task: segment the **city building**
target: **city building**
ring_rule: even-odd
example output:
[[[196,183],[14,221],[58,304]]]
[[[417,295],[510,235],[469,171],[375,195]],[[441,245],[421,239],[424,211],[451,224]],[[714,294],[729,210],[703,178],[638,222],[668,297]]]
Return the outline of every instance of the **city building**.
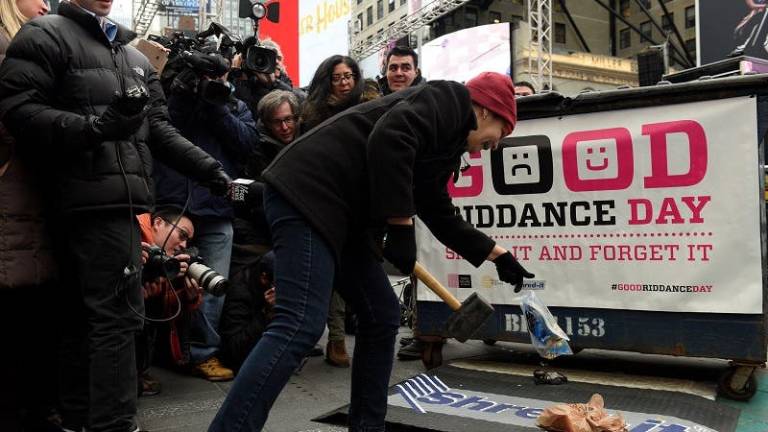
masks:
[[[636,55],[650,46],[662,44],[667,38],[653,22],[669,34],[669,40],[679,48],[680,44],[659,3],[663,1],[684,42],[685,48],[695,64],[696,36],[695,0],[552,0],[553,16],[552,40],[553,82],[555,89],[569,93],[586,89],[603,89],[626,85],[637,85]],[[500,22],[511,22],[514,48],[513,78],[529,81],[528,59],[532,54],[528,37],[527,16],[527,0],[473,0],[436,20],[422,34],[422,43],[465,28]],[[404,0],[353,0],[351,29],[353,41],[372,42],[396,22],[408,16],[408,2]],[[683,52],[676,53],[670,48],[670,66],[679,69],[689,66]],[[610,13],[601,4],[612,7],[620,18]],[[417,44],[414,38],[403,40],[415,48]],[[645,13],[638,3],[645,5],[653,21]],[[648,38],[644,40],[639,32],[643,32]]]

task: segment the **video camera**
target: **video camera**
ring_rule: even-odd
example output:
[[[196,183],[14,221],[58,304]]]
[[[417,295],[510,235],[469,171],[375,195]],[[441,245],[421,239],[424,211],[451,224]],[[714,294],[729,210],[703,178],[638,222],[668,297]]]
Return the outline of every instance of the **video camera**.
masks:
[[[215,296],[220,296],[225,294],[229,287],[229,281],[224,277],[206,265],[197,248],[190,247],[179,253],[190,255],[189,266],[186,275],[197,282],[205,291]],[[154,280],[159,277],[163,277],[169,280],[175,279],[178,275],[180,271],[180,262],[177,258],[169,256],[158,246],[151,246],[147,250],[149,256],[142,270],[142,281],[146,282]]]
[[[271,2],[266,5],[264,1],[256,0],[240,0],[239,5],[239,17],[253,19],[253,24],[254,34],[253,38],[248,38],[244,44],[243,49],[244,56],[243,69],[246,71],[269,74],[275,71],[277,63],[277,53],[271,49],[261,46],[258,36],[259,21],[263,18],[275,23],[279,23],[279,2]]]

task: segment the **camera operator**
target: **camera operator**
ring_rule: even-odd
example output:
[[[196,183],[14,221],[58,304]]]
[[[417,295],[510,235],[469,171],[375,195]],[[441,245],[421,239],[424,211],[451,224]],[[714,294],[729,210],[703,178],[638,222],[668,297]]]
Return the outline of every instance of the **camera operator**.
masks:
[[[143,294],[147,316],[154,320],[168,319],[168,338],[164,338],[170,346],[161,348],[170,354],[174,363],[183,366],[188,360],[188,349],[184,349],[188,344],[181,340],[188,332],[190,313],[198,307],[202,298],[202,291],[197,282],[186,275],[189,267],[190,256],[184,252],[194,235],[194,225],[188,217],[182,216],[180,211],[172,208],[157,209],[153,214],[147,213],[137,216],[141,233],[143,276]],[[159,393],[161,387],[159,382],[148,374],[148,370],[151,364],[159,327],[166,327],[151,321],[145,321],[143,330],[136,335],[136,347],[139,395],[147,396]],[[165,256],[174,258],[179,264],[178,273],[171,280],[166,276],[157,276],[158,270],[151,266],[155,263],[147,264],[150,252],[161,251]],[[170,319],[178,312],[178,317]]]
[[[65,312],[55,325],[63,332],[60,355],[62,425],[71,430],[108,431],[133,431],[136,427],[136,372],[134,338],[143,321],[134,311],[144,311],[138,272],[140,257],[139,231],[134,214],[148,211],[154,202],[151,172],[152,154],[172,165],[182,173],[207,184],[222,195],[227,193],[230,181],[220,163],[185,139],[168,123],[165,101],[156,73],[146,58],[128,43],[137,35],[107,19],[112,3],[92,0],[75,0],[59,3],[58,14],[36,18],[22,27],[10,45],[0,69],[0,111],[3,123],[16,138],[19,157],[26,160],[45,181],[46,204],[53,206],[51,222],[54,246],[61,274],[61,298],[56,308]]]
[[[235,88],[234,96],[246,103],[257,121],[256,115],[259,101],[270,92],[277,90],[291,91],[298,97],[300,102],[306,97],[300,89],[293,89],[292,84],[284,68],[282,53],[278,44],[268,39],[261,43],[262,48],[272,49],[276,54],[276,63],[274,71],[267,73],[257,72],[249,69],[246,65],[241,54],[235,55],[232,62],[232,71],[229,78]],[[257,40],[253,37],[249,37],[244,42],[245,49],[255,45]]]
[[[236,175],[241,169],[241,161],[254,150],[259,140],[253,117],[245,104],[231,95],[231,84],[226,80],[229,69],[227,62],[221,55],[196,52],[189,55],[189,68],[179,73],[172,84],[168,104],[172,124],[197,146],[216,157],[229,175]],[[232,221],[234,212],[231,202],[223,197],[216,197],[203,188],[191,186],[183,176],[164,165],[156,164],[154,176],[157,187],[158,204],[182,207],[188,202],[188,213],[194,222],[197,233],[197,245],[211,268],[226,278],[229,273],[233,233]],[[192,328],[193,339],[190,355],[191,373],[212,381],[225,381],[233,378],[233,372],[221,364],[217,356],[220,340],[218,328],[224,298],[205,293],[201,308],[193,313]]]

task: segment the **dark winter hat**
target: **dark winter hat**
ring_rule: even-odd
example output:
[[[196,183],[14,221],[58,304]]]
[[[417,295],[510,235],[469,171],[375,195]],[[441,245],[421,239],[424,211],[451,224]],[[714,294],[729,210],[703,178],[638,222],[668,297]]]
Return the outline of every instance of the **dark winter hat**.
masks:
[[[465,85],[469,89],[471,100],[475,103],[491,111],[502,119],[506,121],[507,124],[503,132],[505,136],[509,135],[515,127],[517,116],[514,85],[510,77],[501,73],[491,72],[483,72],[468,81]]]

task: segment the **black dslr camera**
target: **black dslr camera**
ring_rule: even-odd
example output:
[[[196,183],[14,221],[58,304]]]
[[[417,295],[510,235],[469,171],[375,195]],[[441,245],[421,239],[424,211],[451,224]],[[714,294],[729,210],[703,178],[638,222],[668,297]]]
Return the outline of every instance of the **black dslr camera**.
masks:
[[[198,249],[194,247],[191,247],[179,252],[190,256],[189,267],[185,275],[198,282],[199,286],[209,293],[215,296],[220,296],[226,293],[229,286],[229,281],[224,277],[209,267],[205,265],[202,257],[200,257]],[[142,282],[144,283],[152,281],[160,277],[170,280],[175,280],[180,272],[180,262],[177,258],[169,256],[159,247],[154,245],[147,248],[148,256],[147,261],[142,270]]]
[[[176,278],[180,271],[180,262],[176,258],[168,256],[159,246],[153,246],[146,249],[148,253],[148,258],[146,264],[144,264],[142,272],[142,282],[149,282],[161,277],[165,278],[170,280]]]
[[[228,279],[218,273],[214,270],[204,264],[203,258],[199,256],[198,248],[190,247],[181,252],[190,256],[189,267],[187,271],[187,276],[194,280],[207,292],[215,296],[220,296],[225,294],[229,287],[229,283]]]

